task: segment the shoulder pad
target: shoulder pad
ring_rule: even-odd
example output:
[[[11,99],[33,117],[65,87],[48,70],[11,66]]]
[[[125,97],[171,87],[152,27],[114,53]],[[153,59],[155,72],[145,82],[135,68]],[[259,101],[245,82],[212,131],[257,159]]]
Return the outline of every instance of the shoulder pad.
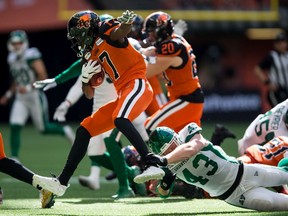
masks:
[[[199,127],[196,123],[190,123],[184,127],[179,133],[180,136],[182,140],[185,140],[183,141],[187,142],[192,139],[192,137],[196,134],[201,133],[202,129],[203,128]]]
[[[110,31],[114,29],[115,28],[120,26],[120,22],[119,22],[115,19],[110,19],[112,20],[108,20],[104,22],[102,22],[99,28],[99,32],[100,36],[102,33],[102,35],[106,34],[110,34]]]
[[[25,53],[27,59],[40,59],[42,56],[38,48],[32,47],[34,48],[28,48]]]
[[[177,41],[173,40],[169,40],[169,41],[161,43],[161,45],[157,47],[156,52],[157,50],[158,55],[173,56],[178,55],[180,51],[183,47],[185,48],[182,43],[178,43]]]

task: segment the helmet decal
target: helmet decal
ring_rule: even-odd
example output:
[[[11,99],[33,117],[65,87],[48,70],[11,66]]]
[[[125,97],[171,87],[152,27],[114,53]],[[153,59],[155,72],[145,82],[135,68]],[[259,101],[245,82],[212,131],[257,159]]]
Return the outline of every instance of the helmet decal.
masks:
[[[79,19],[77,23],[77,28],[81,29],[82,28],[86,28],[87,30],[90,26],[90,22],[91,18],[90,14],[85,14],[83,15],[82,15]]]
[[[157,24],[157,26],[166,25],[167,25],[168,19],[168,15],[164,13],[162,14],[160,14],[156,20]]]

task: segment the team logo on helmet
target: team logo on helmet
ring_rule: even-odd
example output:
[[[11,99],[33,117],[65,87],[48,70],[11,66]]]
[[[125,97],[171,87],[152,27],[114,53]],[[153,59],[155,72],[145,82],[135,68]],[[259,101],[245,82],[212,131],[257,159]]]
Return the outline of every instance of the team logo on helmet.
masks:
[[[84,14],[84,15],[80,17],[77,23],[77,28],[82,29],[80,28],[84,28],[88,29],[91,25],[90,24],[91,17],[90,14]]]
[[[166,25],[167,25],[168,19],[168,15],[163,13],[164,14],[160,14],[157,19],[156,22],[157,22],[157,26]]]

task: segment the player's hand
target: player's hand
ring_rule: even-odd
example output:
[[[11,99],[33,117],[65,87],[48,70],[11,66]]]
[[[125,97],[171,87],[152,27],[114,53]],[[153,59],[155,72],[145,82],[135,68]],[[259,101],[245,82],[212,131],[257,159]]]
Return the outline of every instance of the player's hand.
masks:
[[[57,84],[54,78],[50,78],[52,79],[47,79],[34,82],[33,84],[34,88],[40,89],[44,89],[42,90],[46,91],[57,86]]]
[[[137,15],[132,11],[126,10],[127,11],[123,12],[122,16],[118,17],[117,20],[122,23],[127,24],[132,24],[134,20],[134,19]]]
[[[65,117],[67,113],[70,106],[70,103],[66,100],[64,101],[57,107],[53,117],[53,119],[57,121],[62,122],[66,121],[66,117]]]
[[[182,36],[183,36],[186,31],[188,30],[188,26],[186,22],[185,21],[180,19],[174,26],[174,32],[179,35]]]
[[[100,64],[96,64],[98,63],[97,61],[89,60],[87,63],[83,64],[82,68],[81,77],[81,81],[84,83],[88,83],[92,76],[97,73],[101,72],[102,68],[101,70],[101,66]]]
[[[159,156],[160,155],[156,155],[152,153],[147,154],[144,158],[144,161],[146,166],[155,166],[159,167],[157,166],[164,167],[168,165],[168,163],[167,158]]]

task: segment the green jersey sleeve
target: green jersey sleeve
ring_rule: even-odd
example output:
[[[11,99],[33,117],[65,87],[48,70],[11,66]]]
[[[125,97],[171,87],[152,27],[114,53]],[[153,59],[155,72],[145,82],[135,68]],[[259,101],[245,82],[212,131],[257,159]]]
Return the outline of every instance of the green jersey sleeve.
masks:
[[[80,59],[75,62],[67,69],[61,73],[56,76],[55,79],[55,80],[58,85],[64,83],[73,78],[80,75],[81,73],[82,66],[81,59]]]

